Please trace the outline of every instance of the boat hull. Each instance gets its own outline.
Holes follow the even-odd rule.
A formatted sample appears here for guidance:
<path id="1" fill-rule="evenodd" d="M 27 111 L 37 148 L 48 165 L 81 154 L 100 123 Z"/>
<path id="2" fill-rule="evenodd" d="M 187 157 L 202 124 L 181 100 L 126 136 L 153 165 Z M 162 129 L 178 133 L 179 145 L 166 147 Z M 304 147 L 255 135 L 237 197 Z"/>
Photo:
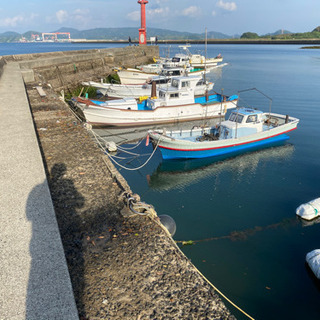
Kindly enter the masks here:
<path id="1" fill-rule="evenodd" d="M 163 159 L 193 159 L 200 158 L 215 157 L 227 155 L 234 155 L 267 147 L 277 145 L 289 139 L 289 136 L 285 134 L 281 134 L 281 135 L 259 141 L 244 143 L 244 144 L 225 147 L 208 149 L 192 150 L 182 150 L 166 148 L 161 146 L 161 151 Z"/>
<path id="2" fill-rule="evenodd" d="M 136 69 L 125 69 L 117 72 L 118 75 L 120 79 L 121 84 L 143 84 L 150 80 L 154 77 L 160 75 L 156 73 L 146 73 L 140 70 Z M 190 75 L 204 75 L 202 74 L 207 73 L 212 69 L 208 68 L 208 70 L 204 70 L 204 69 L 200 70 L 192 71 L 187 72 Z M 181 73 L 179 74 L 166 75 L 169 77 L 179 76 L 185 73 L 187 70 L 182 72 L 180 69 Z"/>
<path id="3" fill-rule="evenodd" d="M 236 139 L 224 139 L 212 141 L 198 142 L 171 138 L 168 136 L 164 136 L 156 132 L 148 132 L 155 145 L 156 143 L 160 149 L 163 159 L 192 159 L 230 155 L 230 156 L 245 152 L 276 145 L 282 143 L 290 137 L 286 134 L 297 128 L 298 120 L 259 133 Z"/>
<path id="4" fill-rule="evenodd" d="M 134 110 L 111 108 L 91 105 L 85 107 L 83 111 L 87 122 L 95 126 L 115 126 L 119 127 L 144 126 L 156 124 L 177 123 L 188 121 L 210 119 L 224 116 L 227 110 L 234 107 L 238 100 L 232 100 L 230 101 L 226 101 L 222 103 L 216 103 L 204 105 L 197 103 L 185 105 L 171 106 L 162 106 L 152 110 Z"/>
<path id="5" fill-rule="evenodd" d="M 148 98 L 151 94 L 151 85 L 146 84 L 142 85 L 122 85 L 116 84 L 103 87 L 105 86 L 99 85 L 94 85 L 102 94 L 106 95 L 110 98 L 115 98 L 132 97 L 137 99 L 141 97 L 148 96 Z M 204 85 L 197 85 L 194 90 L 195 96 L 204 95 L 206 90 L 211 91 L 214 85 L 213 83 L 208 83 L 208 85 L 202 84 Z M 164 88 L 168 86 L 162 84 L 157 86 L 157 89 Z"/>

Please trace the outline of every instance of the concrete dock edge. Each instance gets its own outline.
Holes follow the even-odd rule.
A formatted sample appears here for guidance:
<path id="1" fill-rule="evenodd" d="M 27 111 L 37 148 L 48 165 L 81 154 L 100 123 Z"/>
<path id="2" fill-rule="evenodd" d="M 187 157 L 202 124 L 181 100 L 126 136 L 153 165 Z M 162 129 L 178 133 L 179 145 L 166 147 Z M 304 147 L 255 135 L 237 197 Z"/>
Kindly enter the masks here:
<path id="1" fill-rule="evenodd" d="M 0 164 L 1 169 L 0 182 L 0 314 L 0 319 L 78 319 L 78 315 L 60 236 L 37 139 L 21 73 L 18 63 L 10 63 L 3 66 L 0 84 L 0 116 L 1 122 L 0 131 L 1 141 Z"/>

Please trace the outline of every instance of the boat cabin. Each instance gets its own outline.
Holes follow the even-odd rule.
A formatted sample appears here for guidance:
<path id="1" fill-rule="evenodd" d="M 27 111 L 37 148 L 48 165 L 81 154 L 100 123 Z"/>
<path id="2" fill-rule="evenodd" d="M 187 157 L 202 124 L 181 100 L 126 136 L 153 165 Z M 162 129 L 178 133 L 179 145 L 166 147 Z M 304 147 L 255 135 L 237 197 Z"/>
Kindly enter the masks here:
<path id="1" fill-rule="evenodd" d="M 162 69 L 162 71 L 158 74 L 161 76 L 171 77 L 174 76 L 181 76 L 185 75 L 186 71 L 186 69 L 181 67 L 177 67 L 175 68 L 166 68 Z"/>
<path id="2" fill-rule="evenodd" d="M 194 77 L 190 76 L 188 77 L 177 77 L 171 79 L 171 85 L 167 87 L 159 89 L 158 98 L 154 99 L 149 98 L 147 102 L 148 108 L 153 109 L 162 106 L 173 106 L 178 105 L 191 104 L 195 102 L 194 97 L 194 91 L 198 81 L 199 81 L 199 77 Z"/>
<path id="3" fill-rule="evenodd" d="M 261 111 L 249 108 L 239 108 L 231 113 L 228 120 L 222 122 L 220 128 L 220 139 L 230 139 L 243 137 L 263 131 L 263 126 L 266 119 L 265 113 Z"/>

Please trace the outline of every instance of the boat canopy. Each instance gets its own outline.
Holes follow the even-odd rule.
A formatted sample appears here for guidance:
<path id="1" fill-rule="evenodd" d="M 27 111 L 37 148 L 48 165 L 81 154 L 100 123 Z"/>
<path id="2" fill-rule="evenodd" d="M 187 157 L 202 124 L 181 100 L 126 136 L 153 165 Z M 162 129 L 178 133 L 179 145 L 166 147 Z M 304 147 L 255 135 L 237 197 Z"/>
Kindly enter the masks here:
<path id="1" fill-rule="evenodd" d="M 253 109 L 245 108 L 239 108 L 231 113 L 228 120 L 223 122 L 220 129 L 220 139 L 227 139 L 238 138 L 244 136 L 248 136 L 248 135 L 263 131 L 263 123 L 265 119 L 265 114 L 261 111 Z"/>

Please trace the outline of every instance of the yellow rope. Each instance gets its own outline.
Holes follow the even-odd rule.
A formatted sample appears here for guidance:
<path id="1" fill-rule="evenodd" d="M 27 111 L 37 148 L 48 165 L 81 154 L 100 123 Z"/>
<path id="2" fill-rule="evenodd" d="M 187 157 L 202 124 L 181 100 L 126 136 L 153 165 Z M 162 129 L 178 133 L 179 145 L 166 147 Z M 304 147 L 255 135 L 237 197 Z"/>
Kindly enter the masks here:
<path id="1" fill-rule="evenodd" d="M 250 319 L 253 320 L 255 319 L 252 317 L 244 311 L 234 303 L 228 298 L 218 289 L 199 271 L 196 267 L 192 264 L 193 267 L 202 278 L 216 291 L 226 300 L 233 306 L 238 310 L 241 312 Z M 160 222 L 155 219 L 153 219 L 160 227 L 166 231 L 169 236 L 169 237 L 176 247 L 180 252 L 184 257 L 185 255 L 181 250 L 177 244 L 173 239 L 169 232 Z"/>
<path id="2" fill-rule="evenodd" d="M 254 320 L 254 318 L 252 317 L 244 311 L 234 303 L 228 298 L 218 289 L 199 271 L 196 267 L 192 264 L 193 267 L 202 278 L 217 292 L 226 300 L 233 306 L 238 310 L 248 317 L 249 319 Z M 185 255 L 181 250 L 177 244 L 173 239 L 166 227 L 164 227 L 162 223 L 157 219 L 156 220 L 154 215 L 150 215 L 150 214 L 151 213 L 147 214 L 146 215 L 159 225 L 169 236 L 169 238 L 177 249 L 178 249 L 183 256 L 185 256 Z M 157 147 L 161 139 L 159 139 L 157 146 L 155 147 Z M 107 166 L 108 168 L 106 161 L 104 161 Z M 158 148 L 155 148 L 154 152 L 155 150 Z"/>
<path id="3" fill-rule="evenodd" d="M 244 311 L 234 303 L 228 298 L 218 289 L 199 271 L 196 267 L 194 267 L 195 269 L 206 282 L 215 290 L 226 300 L 237 309 L 249 318 L 249 319 L 254 320 L 254 318 L 252 317 Z"/>

